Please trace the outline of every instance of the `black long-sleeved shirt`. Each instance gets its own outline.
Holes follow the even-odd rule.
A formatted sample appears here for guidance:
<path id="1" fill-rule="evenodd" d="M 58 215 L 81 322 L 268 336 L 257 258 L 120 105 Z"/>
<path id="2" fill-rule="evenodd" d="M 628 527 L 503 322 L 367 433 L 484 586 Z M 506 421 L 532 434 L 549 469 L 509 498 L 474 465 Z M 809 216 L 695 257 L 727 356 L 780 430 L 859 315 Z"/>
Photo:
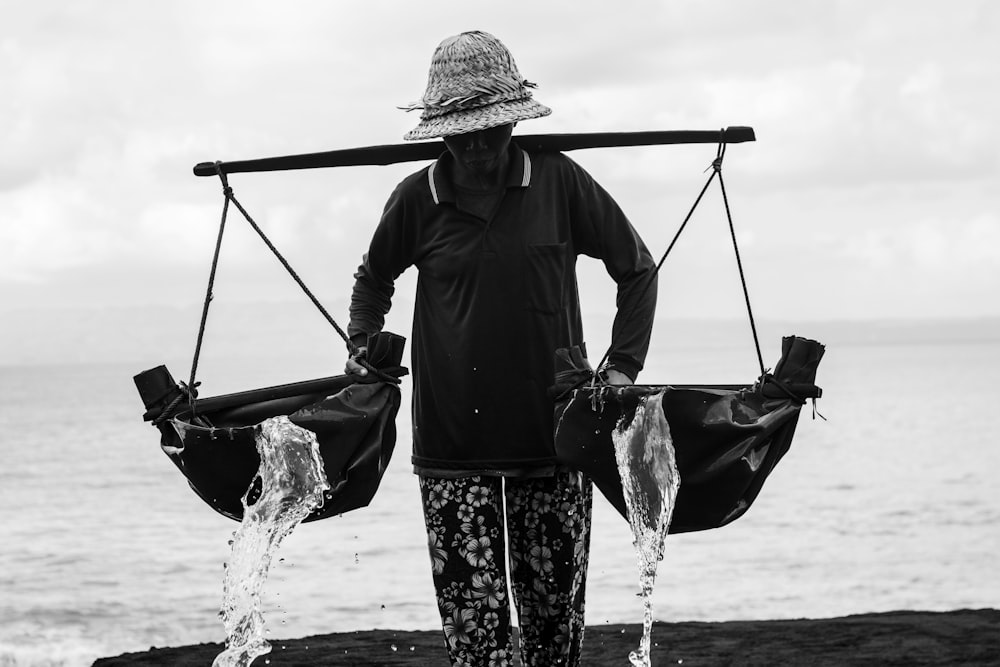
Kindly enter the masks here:
<path id="1" fill-rule="evenodd" d="M 460 471 L 493 474 L 520 474 L 552 467 L 555 462 L 553 439 L 553 403 L 546 390 L 553 384 L 555 349 L 584 343 L 575 265 L 579 254 L 601 259 L 618 286 L 617 313 L 613 328 L 609 364 L 634 379 L 644 363 L 650 337 L 656 298 L 655 261 L 613 198 L 582 168 L 562 153 L 527 154 L 513 141 L 505 193 L 493 215 L 486 220 L 458 207 L 450 171 L 453 160 L 449 154 L 403 180 L 391 195 L 356 278 L 350 310 L 349 336 L 359 343 L 382 328 L 398 276 L 411 265 L 418 269 L 411 352 L 414 383 L 413 412 L 413 465 L 420 471 Z"/>

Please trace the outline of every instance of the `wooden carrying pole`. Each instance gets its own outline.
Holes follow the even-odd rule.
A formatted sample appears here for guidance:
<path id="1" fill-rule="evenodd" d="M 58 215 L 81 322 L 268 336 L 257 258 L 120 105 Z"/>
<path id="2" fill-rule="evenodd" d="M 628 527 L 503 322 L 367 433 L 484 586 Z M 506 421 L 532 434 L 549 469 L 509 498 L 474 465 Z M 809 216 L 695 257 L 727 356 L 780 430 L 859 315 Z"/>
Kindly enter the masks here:
<path id="1" fill-rule="evenodd" d="M 435 141 L 364 147 L 295 155 L 226 162 L 202 162 L 193 167 L 196 176 L 215 176 L 221 173 L 257 172 L 367 165 L 380 165 L 436 159 L 447 149 L 443 141 Z M 755 141 L 754 129 L 747 126 L 734 126 L 719 130 L 686 130 L 529 135 L 515 136 L 514 140 L 526 150 L 538 152 L 559 152 L 593 148 L 706 143 L 739 143 Z"/>

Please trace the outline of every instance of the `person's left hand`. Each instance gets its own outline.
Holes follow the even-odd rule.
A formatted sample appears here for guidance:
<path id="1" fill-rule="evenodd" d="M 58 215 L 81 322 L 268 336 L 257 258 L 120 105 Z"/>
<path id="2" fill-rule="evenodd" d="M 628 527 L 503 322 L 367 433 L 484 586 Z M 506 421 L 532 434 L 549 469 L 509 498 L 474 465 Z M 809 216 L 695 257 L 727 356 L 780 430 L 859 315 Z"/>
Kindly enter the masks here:
<path id="1" fill-rule="evenodd" d="M 633 381 L 626 375 L 620 371 L 613 369 L 607 369 L 604 374 L 609 385 L 632 385 Z"/>

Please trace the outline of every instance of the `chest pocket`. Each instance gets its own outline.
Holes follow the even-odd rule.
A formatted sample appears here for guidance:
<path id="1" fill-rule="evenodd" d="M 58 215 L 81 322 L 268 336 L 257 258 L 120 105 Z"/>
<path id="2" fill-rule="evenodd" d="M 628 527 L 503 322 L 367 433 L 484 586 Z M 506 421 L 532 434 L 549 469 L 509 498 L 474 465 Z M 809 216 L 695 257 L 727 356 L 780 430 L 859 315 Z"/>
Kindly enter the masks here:
<path id="1" fill-rule="evenodd" d="M 564 306 L 564 299 L 567 262 L 567 243 L 534 244 L 528 244 L 525 280 L 526 307 L 530 310 L 549 314 L 559 312 Z"/>

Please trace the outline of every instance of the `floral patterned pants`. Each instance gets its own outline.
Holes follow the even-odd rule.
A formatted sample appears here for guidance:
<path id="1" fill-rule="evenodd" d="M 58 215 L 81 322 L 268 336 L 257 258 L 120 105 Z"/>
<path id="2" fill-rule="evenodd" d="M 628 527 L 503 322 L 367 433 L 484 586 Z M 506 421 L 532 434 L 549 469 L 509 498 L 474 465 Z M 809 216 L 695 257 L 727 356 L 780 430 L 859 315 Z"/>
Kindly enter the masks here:
<path id="1" fill-rule="evenodd" d="M 578 472 L 560 471 L 553 477 L 522 479 L 478 476 L 456 479 L 419 477 L 438 605 L 451 662 L 454 667 L 497 667 L 513 665 L 510 613 L 504 558 L 509 555 L 512 588 L 519 616 L 521 660 L 526 667 L 578 666 L 584 631 L 584 599 L 590 535 L 592 491 L 590 479 Z M 505 550 L 504 522 L 511 542 Z"/>

